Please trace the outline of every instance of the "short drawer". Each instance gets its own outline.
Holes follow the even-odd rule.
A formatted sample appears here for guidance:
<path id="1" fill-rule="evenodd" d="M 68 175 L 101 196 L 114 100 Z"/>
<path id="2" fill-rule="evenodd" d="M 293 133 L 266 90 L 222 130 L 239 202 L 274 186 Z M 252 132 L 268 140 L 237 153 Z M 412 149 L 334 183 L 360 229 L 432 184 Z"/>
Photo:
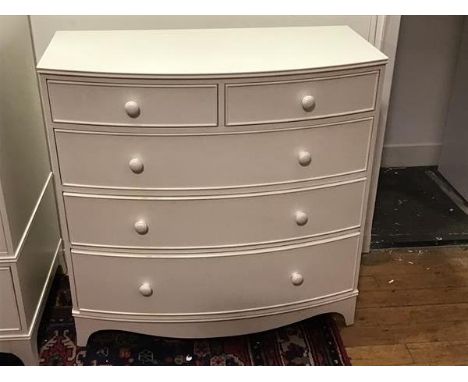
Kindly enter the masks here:
<path id="1" fill-rule="evenodd" d="M 156 126 L 181 127 L 204 126 L 216 126 L 218 109 L 217 96 L 217 85 L 139 85 L 69 82 L 48 80 L 48 87 L 52 122 L 60 123 L 126 126 Z"/>
<path id="2" fill-rule="evenodd" d="M 181 135 L 141 135 L 77 132 L 73 130 L 55 130 L 61 178 L 63 185 L 104 188 L 149 189 L 212 189 L 287 183 L 291 183 L 352 173 L 366 170 L 373 119 L 350 122 L 306 128 L 231 134 Z"/>
<path id="3" fill-rule="evenodd" d="M 0 267 L 0 336 L 3 331 L 17 331 L 21 329 L 21 327 L 13 282 L 10 267 Z"/>
<path id="4" fill-rule="evenodd" d="M 285 241 L 359 227 L 361 219 L 365 182 L 362 178 L 358 181 L 317 188 L 309 188 L 276 192 L 200 197 L 116 197 L 65 193 L 64 197 L 70 237 L 72 245 L 82 245 L 137 248 L 205 248 L 250 245 Z"/>
<path id="5" fill-rule="evenodd" d="M 226 125 L 241 125 L 275 123 L 301 121 L 371 111 L 375 109 L 379 71 L 374 71 L 360 74 L 302 80 L 254 83 L 228 84 L 225 89 L 226 97 Z"/>
<path id="6" fill-rule="evenodd" d="M 354 236 L 325 243 L 310 243 L 273 250 L 258 251 L 239 255 L 229 255 L 153 258 L 116 254 L 100 255 L 96 253 L 72 251 L 72 258 L 79 309 L 112 313 L 143 314 L 215 314 L 248 310 L 252 313 L 265 308 L 281 309 L 294 307 L 294 303 L 303 304 L 315 299 L 353 290 L 359 237 Z"/>

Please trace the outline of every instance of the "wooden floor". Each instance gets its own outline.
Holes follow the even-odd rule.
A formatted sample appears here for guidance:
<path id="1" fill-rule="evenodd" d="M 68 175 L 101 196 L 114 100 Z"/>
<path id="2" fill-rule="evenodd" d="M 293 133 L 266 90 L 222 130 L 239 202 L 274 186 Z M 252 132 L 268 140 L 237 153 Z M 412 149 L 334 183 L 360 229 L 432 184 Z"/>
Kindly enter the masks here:
<path id="1" fill-rule="evenodd" d="M 345 327 L 342 320 L 338 318 L 343 340 L 353 365 L 468 365 L 468 247 L 433 247 L 404 249 L 377 250 L 363 256 L 360 275 L 358 300 L 355 324 L 349 327 Z"/>

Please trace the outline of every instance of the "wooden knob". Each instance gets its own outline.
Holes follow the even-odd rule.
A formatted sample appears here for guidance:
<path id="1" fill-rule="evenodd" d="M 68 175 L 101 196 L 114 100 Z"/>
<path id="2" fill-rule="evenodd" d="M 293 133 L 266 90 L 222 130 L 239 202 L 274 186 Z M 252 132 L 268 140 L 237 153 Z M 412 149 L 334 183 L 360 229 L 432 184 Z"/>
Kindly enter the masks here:
<path id="1" fill-rule="evenodd" d="M 291 274 L 290 278 L 293 285 L 298 286 L 302 284 L 304 280 L 303 275 L 297 272 L 295 272 Z"/>
<path id="2" fill-rule="evenodd" d="M 144 165 L 141 159 L 139 158 L 134 158 L 129 161 L 129 167 L 133 173 L 139 174 L 142 173 L 144 169 Z"/>
<path id="3" fill-rule="evenodd" d="M 308 166 L 311 162 L 311 155 L 309 152 L 305 151 L 301 151 L 298 155 L 298 161 L 301 166 Z"/>
<path id="4" fill-rule="evenodd" d="M 307 95 L 302 98 L 302 106 L 305 111 L 309 112 L 313 110 L 315 108 L 316 104 L 315 98 L 311 95 Z"/>
<path id="5" fill-rule="evenodd" d="M 144 283 L 139 287 L 139 291 L 143 296 L 148 297 L 152 295 L 153 294 L 153 290 L 150 284 L 148 283 Z"/>
<path id="6" fill-rule="evenodd" d="M 138 220 L 134 225 L 135 230 L 138 234 L 143 235 L 147 233 L 149 229 L 148 224 L 143 220 Z"/>
<path id="7" fill-rule="evenodd" d="M 132 117 L 130 118 L 135 118 L 139 116 L 140 114 L 140 108 L 137 102 L 133 101 L 128 101 L 125 105 L 125 110 L 128 116 Z"/>
<path id="8" fill-rule="evenodd" d="M 302 211 L 297 211 L 295 214 L 295 218 L 297 225 L 301 226 L 305 225 L 308 221 L 308 217 L 306 213 Z"/>

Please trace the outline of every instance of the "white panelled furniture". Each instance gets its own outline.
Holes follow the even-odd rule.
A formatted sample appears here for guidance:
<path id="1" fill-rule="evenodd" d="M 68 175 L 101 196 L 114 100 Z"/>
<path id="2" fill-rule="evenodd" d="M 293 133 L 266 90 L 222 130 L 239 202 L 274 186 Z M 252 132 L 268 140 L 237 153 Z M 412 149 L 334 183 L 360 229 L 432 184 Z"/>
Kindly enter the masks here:
<path id="1" fill-rule="evenodd" d="M 28 365 L 38 365 L 37 333 L 39 324 L 57 264 L 57 259 L 61 251 L 61 242 L 52 173 L 51 173 L 32 47 L 27 16 L 2 16 L 0 20 L 0 234 L 0 353 L 13 353 Z"/>
<path id="2" fill-rule="evenodd" d="M 353 323 L 364 225 L 378 126 L 379 96 L 387 57 L 348 27 L 287 27 L 189 30 L 57 32 L 38 64 L 44 108 L 59 201 L 59 208 L 70 275 L 78 344 L 85 345 L 90 334 L 98 330 L 117 329 L 171 337 L 205 337 L 235 335 L 270 329 L 326 312 L 340 312 L 348 324 Z"/>

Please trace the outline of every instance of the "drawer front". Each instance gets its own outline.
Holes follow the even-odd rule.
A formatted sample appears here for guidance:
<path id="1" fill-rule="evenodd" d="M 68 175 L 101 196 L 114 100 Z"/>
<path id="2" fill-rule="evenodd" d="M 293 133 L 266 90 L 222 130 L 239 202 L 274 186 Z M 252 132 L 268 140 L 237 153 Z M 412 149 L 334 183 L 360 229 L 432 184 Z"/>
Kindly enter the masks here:
<path id="1" fill-rule="evenodd" d="M 251 309 L 255 310 L 275 306 L 279 308 L 283 305 L 352 290 L 358 249 L 358 235 L 332 242 L 268 251 L 251 252 L 246 255 L 229 256 L 152 258 L 117 256 L 106 256 L 72 253 L 78 304 L 80 309 L 110 312 L 153 314 L 188 313 L 210 313 Z M 106 268 L 113 272 L 105 272 Z"/>
<path id="2" fill-rule="evenodd" d="M 165 189 L 212 188 L 226 188 L 291 182 L 328 177 L 366 170 L 372 125 L 372 119 L 363 120 L 319 127 L 251 133 L 199 135 L 142 135 L 77 133 L 73 131 L 55 131 L 62 184 L 88 187 Z"/>
<path id="3" fill-rule="evenodd" d="M 270 243 L 307 237 L 360 226 L 365 181 L 361 180 L 351 183 L 320 188 L 258 194 L 231 195 L 215 197 L 157 198 L 143 198 L 105 197 L 65 193 L 64 199 L 67 215 L 69 232 L 72 244 L 79 245 L 156 248 L 201 248 L 233 246 Z"/>
<path id="4" fill-rule="evenodd" d="M 217 126 L 217 85 L 203 85 L 141 86 L 121 84 L 104 84 L 52 81 L 48 81 L 48 90 L 50 99 L 52 119 L 54 123 L 69 123 L 99 125 L 134 126 L 165 126 L 174 127 Z"/>
<path id="5" fill-rule="evenodd" d="M 21 326 L 18 311 L 15 294 L 10 267 L 0 267 L 0 336 L 3 331 L 16 331 L 21 329 Z"/>
<path id="6" fill-rule="evenodd" d="M 367 73 L 336 77 L 296 81 L 289 81 L 265 83 L 226 85 L 226 125 L 241 125 L 288 122 L 316 119 L 326 117 L 337 116 L 374 110 L 375 106 L 378 81 L 378 71 Z"/>

